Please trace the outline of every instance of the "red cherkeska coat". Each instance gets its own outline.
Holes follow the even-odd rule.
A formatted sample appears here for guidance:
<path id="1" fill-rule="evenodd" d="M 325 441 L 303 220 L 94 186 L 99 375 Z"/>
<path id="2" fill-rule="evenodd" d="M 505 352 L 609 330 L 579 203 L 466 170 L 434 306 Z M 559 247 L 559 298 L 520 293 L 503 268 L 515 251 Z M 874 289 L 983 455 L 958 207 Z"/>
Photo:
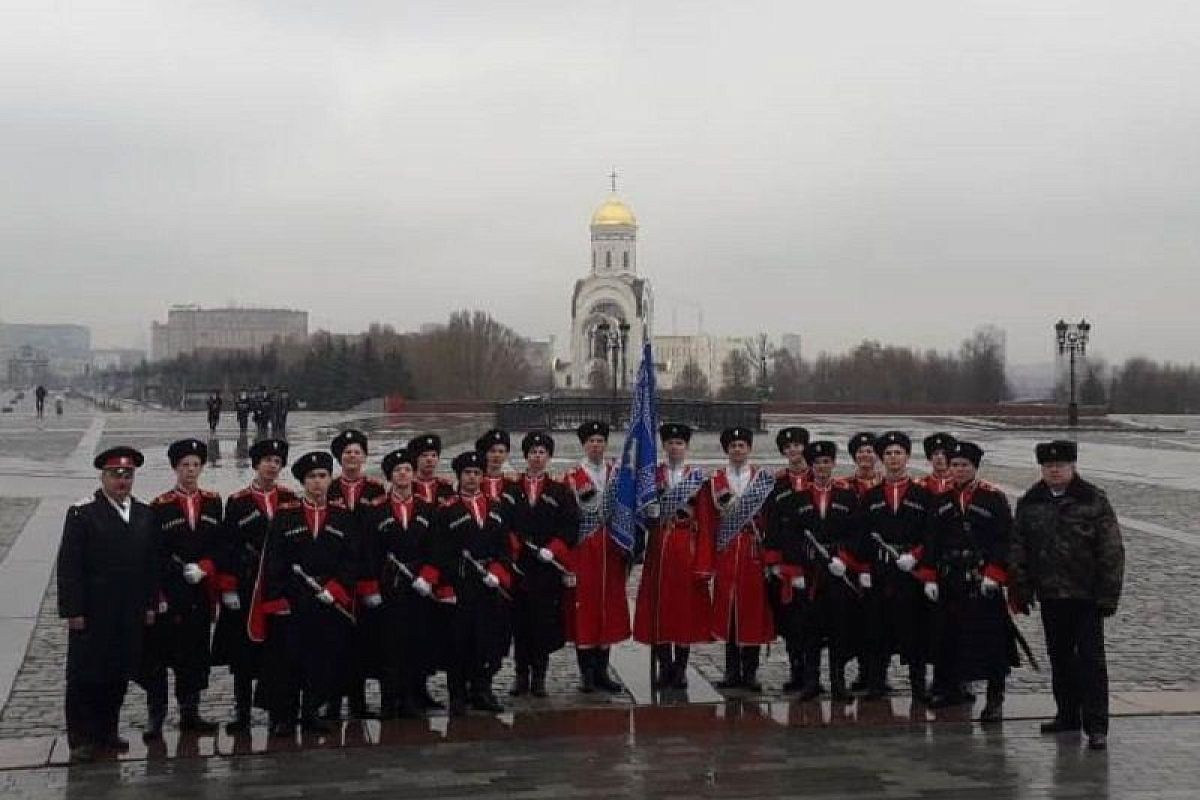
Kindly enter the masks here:
<path id="1" fill-rule="evenodd" d="M 715 583 L 711 622 L 711 631 L 714 638 L 744 646 L 767 644 L 775 638 L 774 624 L 766 592 L 764 553 L 760 535 L 765 533 L 764 507 L 728 542 L 724 549 L 717 550 L 715 557 Z M 697 495 L 697 520 L 702 540 L 716 543 L 723 509 L 721 498 L 727 497 L 730 491 L 728 478 L 724 469 L 720 469 L 705 481 Z M 752 481 L 759 469 L 753 468 Z"/>
<path id="2" fill-rule="evenodd" d="M 708 586 L 713 570 L 712 540 L 702 540 L 693 506 L 690 502 L 669 517 L 661 518 L 650 533 L 637 596 L 634 625 L 634 640 L 651 645 L 664 644 L 687 645 L 711 641 L 711 618 L 712 604 Z M 669 488 L 666 465 L 659 465 L 656 481 L 660 492 Z M 693 467 L 687 466 L 684 473 L 692 472 Z"/>
<path id="3" fill-rule="evenodd" d="M 568 598 L 567 635 L 579 648 L 606 647 L 630 638 L 630 620 L 626 593 L 627 563 L 625 552 L 612 542 L 606 521 L 591 531 L 580 531 L 581 539 L 572 552 L 573 564 L 576 580 L 573 601 L 574 615 L 569 614 L 572 604 Z M 598 501 L 598 490 L 581 464 L 565 476 L 565 481 L 574 493 L 581 506 Z M 614 469 L 608 465 L 608 479 L 612 480 Z"/>

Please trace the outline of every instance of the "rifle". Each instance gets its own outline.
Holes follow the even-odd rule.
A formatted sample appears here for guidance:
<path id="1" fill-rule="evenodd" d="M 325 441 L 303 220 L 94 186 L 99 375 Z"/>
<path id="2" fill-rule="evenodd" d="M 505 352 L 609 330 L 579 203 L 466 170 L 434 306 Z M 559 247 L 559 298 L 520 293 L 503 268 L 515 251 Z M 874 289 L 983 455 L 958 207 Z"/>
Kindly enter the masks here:
<path id="1" fill-rule="evenodd" d="M 831 563 L 833 558 L 826 547 L 820 543 L 810 529 L 805 529 L 804 534 L 817 553 L 823 559 L 823 563 L 826 567 Z M 845 573 L 839 577 L 856 597 L 862 598 L 863 594 L 860 588 L 853 583 Z"/>
<path id="2" fill-rule="evenodd" d="M 314 593 L 314 595 L 318 595 L 325 590 L 323 586 L 305 572 L 303 568 L 298 564 L 292 564 L 292 572 L 299 577 Z M 352 613 L 344 608 L 335 601 L 330 605 L 353 625 L 356 621 Z"/>
<path id="3" fill-rule="evenodd" d="M 480 575 L 482 581 L 490 574 L 484 566 L 471 555 L 470 551 L 464 548 L 461 552 L 462 558 L 473 566 Z M 509 601 L 513 601 L 513 597 L 503 587 L 498 585 L 496 589 L 500 596 Z"/>

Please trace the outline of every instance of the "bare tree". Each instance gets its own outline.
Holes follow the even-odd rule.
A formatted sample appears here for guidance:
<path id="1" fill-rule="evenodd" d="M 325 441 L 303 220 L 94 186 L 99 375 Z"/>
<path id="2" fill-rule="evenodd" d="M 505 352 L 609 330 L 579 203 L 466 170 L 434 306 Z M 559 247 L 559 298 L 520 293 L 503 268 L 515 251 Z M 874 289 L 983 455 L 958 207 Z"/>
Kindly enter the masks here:
<path id="1" fill-rule="evenodd" d="M 755 390 L 752 384 L 752 370 L 750 360 L 744 350 L 736 349 L 730 352 L 721 365 L 722 383 L 720 395 L 723 399 L 738 400 L 748 400 L 753 398 Z"/>
<path id="2" fill-rule="evenodd" d="M 682 366 L 673 384 L 672 394 L 681 397 L 700 399 L 707 398 L 710 392 L 709 382 L 703 371 L 695 360 L 690 360 Z"/>

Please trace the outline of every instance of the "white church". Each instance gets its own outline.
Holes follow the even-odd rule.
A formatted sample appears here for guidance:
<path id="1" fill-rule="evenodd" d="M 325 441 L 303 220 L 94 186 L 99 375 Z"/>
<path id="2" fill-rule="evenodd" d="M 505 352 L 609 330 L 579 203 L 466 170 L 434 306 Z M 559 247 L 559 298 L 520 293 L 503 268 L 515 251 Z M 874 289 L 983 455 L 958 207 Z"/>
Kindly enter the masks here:
<path id="1" fill-rule="evenodd" d="M 645 335 L 650 334 L 659 389 L 670 390 L 685 365 L 693 361 L 705 376 L 713 392 L 722 384 L 721 366 L 732 350 L 746 350 L 750 337 L 715 337 L 702 333 L 695 335 L 654 335 L 654 301 L 650 279 L 639 272 L 637 254 L 637 220 L 631 208 L 616 194 L 614 177 L 614 191 L 593 213 L 590 224 L 590 268 L 586 276 L 576 281 L 571 300 L 571 323 L 568 356 L 554 360 L 554 387 L 561 389 L 601 389 L 612 385 L 614 363 L 617 383 L 621 388 L 632 384 L 637 370 Z"/>

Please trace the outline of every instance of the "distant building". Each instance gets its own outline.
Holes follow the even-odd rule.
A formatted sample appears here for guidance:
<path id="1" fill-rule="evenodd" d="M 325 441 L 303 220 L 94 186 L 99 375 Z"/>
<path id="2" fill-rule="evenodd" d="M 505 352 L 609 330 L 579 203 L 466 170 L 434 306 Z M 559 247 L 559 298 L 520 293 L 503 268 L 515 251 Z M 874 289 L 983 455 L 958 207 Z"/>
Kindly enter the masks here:
<path id="1" fill-rule="evenodd" d="M 93 371 L 119 370 L 124 371 L 130 370 L 142 363 L 146 358 L 146 352 L 140 349 L 120 348 L 93 349 L 91 363 Z"/>
<path id="2" fill-rule="evenodd" d="M 256 351 L 276 341 L 298 341 L 308 337 L 308 312 L 286 309 L 250 308 L 221 308 L 209 309 L 188 305 L 170 307 L 166 323 L 153 322 L 151 334 L 151 360 L 169 360 L 185 354 L 220 351 Z"/>
<path id="3" fill-rule="evenodd" d="M 45 361 L 47 370 L 56 375 L 67 377 L 82 375 L 89 369 L 91 361 L 91 335 L 89 327 L 73 324 L 44 324 L 0 323 L 0 360 L 27 357 Z"/>
<path id="4" fill-rule="evenodd" d="M 23 387 L 46 383 L 50 378 L 49 360 L 43 353 L 26 344 L 17 349 L 7 360 L 7 380 L 9 385 L 15 387 Z"/>

